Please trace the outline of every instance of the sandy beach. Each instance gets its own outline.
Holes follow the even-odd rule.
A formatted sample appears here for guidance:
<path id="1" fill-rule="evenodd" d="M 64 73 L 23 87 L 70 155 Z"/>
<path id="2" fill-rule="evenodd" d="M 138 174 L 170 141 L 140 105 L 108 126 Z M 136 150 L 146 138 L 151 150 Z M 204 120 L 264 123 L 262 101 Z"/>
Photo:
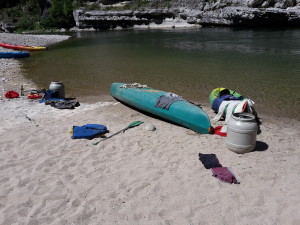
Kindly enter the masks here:
<path id="1" fill-rule="evenodd" d="M 21 83 L 29 90 L 35 87 L 32 82 L 24 80 L 19 61 L 10 59 L 0 59 L 0 85 L 1 90 L 0 111 L 0 225 L 77 224 L 81 225 L 116 224 L 174 224 L 178 225 L 187 224 L 191 225 L 206 224 L 262 224 L 266 225 L 281 224 L 300 225 L 300 216 L 298 212 L 300 207 L 300 183 L 299 179 L 300 169 L 300 125 L 298 120 L 262 116 L 261 133 L 257 137 L 257 145 L 254 151 L 244 154 L 237 154 L 227 149 L 225 138 L 217 135 L 202 135 L 185 128 L 148 116 L 126 106 L 111 98 L 106 102 L 89 103 L 81 102 L 81 105 L 73 110 L 60 110 L 24 97 L 8 100 L 3 96 L 7 90 L 19 91 Z M 72 139 L 70 132 L 72 126 L 80 126 L 93 123 L 106 125 L 111 134 L 125 128 L 132 122 L 139 120 L 145 122 L 95 146 L 91 144 L 98 140 Z M 212 176 L 211 170 L 204 168 L 198 157 L 198 153 L 215 154 L 223 166 L 231 168 L 240 184 L 231 184 L 223 182 Z M 31 45 L 48 45 L 67 39 L 66 37 L 56 39 L 47 35 L 29 36 L 0 33 L 0 42 L 13 38 Z M 204 109 L 212 120 L 215 115 L 210 108 L 208 102 L 201 102 Z M 147 130 L 147 125 L 155 125 L 156 131 Z M 220 121 L 212 123 L 214 127 L 224 124 Z"/>

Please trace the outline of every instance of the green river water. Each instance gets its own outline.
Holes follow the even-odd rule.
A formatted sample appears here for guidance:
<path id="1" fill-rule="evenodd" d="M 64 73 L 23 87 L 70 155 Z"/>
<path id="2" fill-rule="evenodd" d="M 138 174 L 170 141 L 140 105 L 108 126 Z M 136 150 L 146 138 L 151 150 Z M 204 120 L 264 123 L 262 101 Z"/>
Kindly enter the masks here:
<path id="1" fill-rule="evenodd" d="M 51 81 L 64 81 L 66 95 L 70 97 L 89 96 L 97 97 L 100 101 L 105 100 L 105 96 L 109 95 L 109 87 L 112 82 L 137 83 L 146 84 L 153 88 L 176 93 L 189 100 L 208 104 L 208 97 L 213 88 L 222 87 L 234 90 L 255 101 L 257 111 L 264 114 L 290 118 L 300 119 L 300 29 L 272 30 L 261 29 L 204 28 L 200 29 L 141 30 L 133 30 L 72 33 L 72 38 L 64 42 L 50 47 L 48 51 L 35 53 L 25 60 L 23 68 L 27 77 L 32 80 L 41 88 L 48 88 Z"/>

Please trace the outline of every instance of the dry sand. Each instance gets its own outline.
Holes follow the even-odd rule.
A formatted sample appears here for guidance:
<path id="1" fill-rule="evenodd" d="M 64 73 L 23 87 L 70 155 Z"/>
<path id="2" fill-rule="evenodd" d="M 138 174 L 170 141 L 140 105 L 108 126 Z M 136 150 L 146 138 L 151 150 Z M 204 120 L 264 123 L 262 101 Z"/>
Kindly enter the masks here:
<path id="1" fill-rule="evenodd" d="M 262 133 L 257 136 L 257 147 L 255 151 L 241 155 L 227 150 L 225 138 L 215 135 L 201 135 L 184 128 L 150 117 L 125 106 L 111 98 L 109 102 L 92 104 L 82 103 L 80 107 L 73 110 L 60 110 L 25 98 L 6 100 L 0 100 L 0 225 L 18 224 L 23 225 L 48 224 L 131 224 L 187 224 L 192 225 L 205 224 L 300 224 L 300 183 L 299 178 L 300 170 L 299 121 L 263 116 Z M 91 144 L 96 140 L 71 140 L 70 130 L 73 125 L 83 125 L 89 123 L 106 124 L 111 134 L 126 127 L 130 123 L 139 119 L 145 123 L 129 130 L 95 146 Z M 198 158 L 199 152 L 216 154 L 221 164 L 232 169 L 241 183 L 237 184 L 224 183 L 213 177 L 211 171 L 204 168 Z M 204 102 L 204 108 L 211 118 L 215 116 Z M 150 123 L 158 129 L 152 131 L 145 130 Z M 5 88 L 14 79 L 4 83 Z M 222 125 L 221 121 L 212 126 Z M 8 64 L 15 62 L 7 59 Z"/>

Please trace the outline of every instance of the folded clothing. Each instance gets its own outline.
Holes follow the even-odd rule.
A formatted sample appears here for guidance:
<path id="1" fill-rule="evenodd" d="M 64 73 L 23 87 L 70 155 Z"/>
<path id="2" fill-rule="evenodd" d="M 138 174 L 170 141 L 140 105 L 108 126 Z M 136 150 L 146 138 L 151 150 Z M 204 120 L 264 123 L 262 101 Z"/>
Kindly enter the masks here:
<path id="1" fill-rule="evenodd" d="M 47 105 L 49 105 L 56 108 L 61 109 L 74 109 L 76 107 L 80 106 L 80 103 L 78 101 L 70 100 L 59 101 L 51 100 L 46 100 L 45 103 Z"/>
<path id="2" fill-rule="evenodd" d="M 205 154 L 199 153 L 199 159 L 202 163 L 206 169 L 211 169 L 213 176 L 225 182 L 238 184 L 240 183 L 236 178 L 230 169 L 221 165 L 215 154 Z"/>
<path id="3" fill-rule="evenodd" d="M 213 174 L 213 176 L 219 179 L 224 182 L 239 184 L 239 183 L 234 175 L 231 171 L 231 170 L 226 167 L 214 167 L 216 168 L 211 168 L 211 170 Z"/>
<path id="4" fill-rule="evenodd" d="M 206 169 L 208 169 L 218 167 L 222 167 L 222 166 L 219 162 L 219 161 L 216 156 L 215 154 L 205 154 L 199 153 L 199 159 L 202 163 Z"/>

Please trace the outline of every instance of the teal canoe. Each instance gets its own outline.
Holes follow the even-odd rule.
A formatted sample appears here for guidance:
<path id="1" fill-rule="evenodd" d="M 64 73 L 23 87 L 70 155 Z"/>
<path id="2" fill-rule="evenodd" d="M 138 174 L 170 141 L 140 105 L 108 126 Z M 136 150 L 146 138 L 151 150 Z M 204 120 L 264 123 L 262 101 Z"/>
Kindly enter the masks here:
<path id="1" fill-rule="evenodd" d="M 29 53 L 25 52 L 0 52 L 0 58 L 20 58 L 29 57 L 30 55 Z"/>
<path id="2" fill-rule="evenodd" d="M 199 133 L 206 134 L 213 132 L 212 129 L 209 118 L 205 111 L 197 106 L 196 106 L 185 100 L 183 101 L 177 101 L 172 104 L 168 110 L 161 108 L 156 108 L 155 106 L 158 99 L 163 95 L 167 94 L 167 92 L 161 91 L 146 87 L 141 88 L 131 87 L 127 88 L 123 88 L 124 83 L 112 83 L 110 91 L 111 96 L 124 103 L 143 111 L 154 115 L 169 121 L 190 129 Z"/>

